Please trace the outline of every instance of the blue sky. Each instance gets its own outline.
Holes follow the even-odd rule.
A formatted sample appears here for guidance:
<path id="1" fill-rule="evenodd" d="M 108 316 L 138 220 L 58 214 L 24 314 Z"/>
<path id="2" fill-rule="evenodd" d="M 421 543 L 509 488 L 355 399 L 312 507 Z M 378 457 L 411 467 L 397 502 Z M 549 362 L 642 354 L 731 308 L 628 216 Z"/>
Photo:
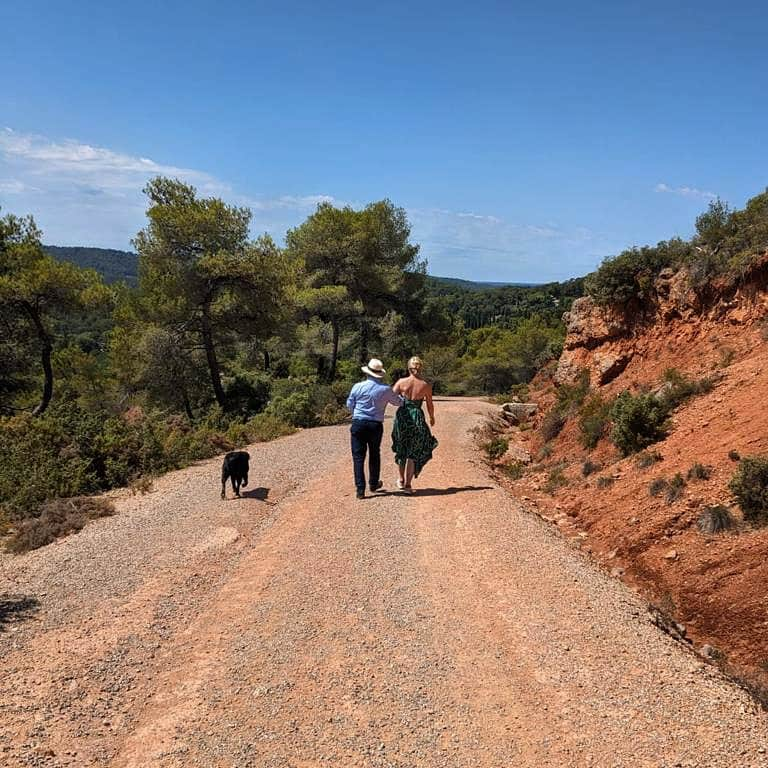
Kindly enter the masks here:
<path id="1" fill-rule="evenodd" d="M 254 209 L 254 234 L 267 230 L 279 240 L 323 199 L 358 206 L 386 196 L 406 209 L 432 274 L 501 281 L 544 281 L 583 274 L 625 247 L 691 233 L 695 217 L 716 194 L 738 207 L 768 185 L 768 81 L 765 54 L 768 18 L 764 3 L 752 2 L 475 2 L 303 3 L 160 1 L 45 2 L 5 0 L 0 11 L 4 31 L 0 53 L 0 204 L 4 212 L 34 213 L 48 243 L 126 248 L 143 221 L 142 183 L 154 173 L 168 173 L 191 181 L 202 191 Z"/>

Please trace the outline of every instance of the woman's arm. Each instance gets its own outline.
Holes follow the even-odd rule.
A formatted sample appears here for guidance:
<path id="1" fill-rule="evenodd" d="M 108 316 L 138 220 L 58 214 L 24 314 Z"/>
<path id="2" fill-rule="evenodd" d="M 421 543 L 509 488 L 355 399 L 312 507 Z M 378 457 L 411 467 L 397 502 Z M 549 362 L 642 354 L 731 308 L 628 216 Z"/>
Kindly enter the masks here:
<path id="1" fill-rule="evenodd" d="M 434 426 L 435 424 L 434 407 L 432 397 L 432 389 L 431 385 L 427 385 L 425 396 L 426 404 L 430 419 L 430 426 Z"/>

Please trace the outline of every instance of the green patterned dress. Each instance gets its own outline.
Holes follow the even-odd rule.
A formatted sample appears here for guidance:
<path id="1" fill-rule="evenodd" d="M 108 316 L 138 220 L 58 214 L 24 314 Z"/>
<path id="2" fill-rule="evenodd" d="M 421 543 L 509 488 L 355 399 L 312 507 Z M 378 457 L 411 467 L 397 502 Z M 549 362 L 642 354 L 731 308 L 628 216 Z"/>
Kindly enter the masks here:
<path id="1" fill-rule="evenodd" d="M 413 459 L 415 467 L 415 477 L 418 477 L 423 467 L 432 457 L 432 452 L 439 443 L 433 436 L 425 419 L 422 409 L 423 400 L 413 400 L 405 399 L 404 404 L 396 410 L 392 434 L 392 449 L 395 454 L 396 463 L 401 466 L 405 466 L 407 459 Z"/>

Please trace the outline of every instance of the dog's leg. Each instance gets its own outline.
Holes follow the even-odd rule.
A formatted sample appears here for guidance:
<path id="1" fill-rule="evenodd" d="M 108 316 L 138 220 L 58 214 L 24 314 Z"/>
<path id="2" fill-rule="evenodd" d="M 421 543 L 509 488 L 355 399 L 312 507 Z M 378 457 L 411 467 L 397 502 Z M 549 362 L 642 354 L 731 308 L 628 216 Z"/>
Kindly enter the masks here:
<path id="1" fill-rule="evenodd" d="M 233 475 L 232 478 L 232 485 L 235 496 L 239 498 L 240 496 L 240 478 Z"/>
<path id="2" fill-rule="evenodd" d="M 222 473 L 222 483 L 221 498 L 222 500 L 226 498 L 226 483 L 228 478 L 228 474 L 224 470 Z"/>

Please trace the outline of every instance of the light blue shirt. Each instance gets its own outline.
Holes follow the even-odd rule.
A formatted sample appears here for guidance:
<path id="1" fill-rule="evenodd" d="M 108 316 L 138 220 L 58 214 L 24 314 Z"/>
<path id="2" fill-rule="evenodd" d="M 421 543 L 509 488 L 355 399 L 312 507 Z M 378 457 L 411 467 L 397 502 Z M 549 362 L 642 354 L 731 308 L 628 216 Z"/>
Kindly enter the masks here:
<path id="1" fill-rule="evenodd" d="M 373 377 L 368 376 L 366 380 L 358 383 L 353 386 L 346 403 L 347 408 L 351 411 L 353 419 L 364 419 L 383 422 L 387 404 L 399 406 L 403 401 L 400 395 L 395 394 L 389 385 L 384 384 Z"/>

